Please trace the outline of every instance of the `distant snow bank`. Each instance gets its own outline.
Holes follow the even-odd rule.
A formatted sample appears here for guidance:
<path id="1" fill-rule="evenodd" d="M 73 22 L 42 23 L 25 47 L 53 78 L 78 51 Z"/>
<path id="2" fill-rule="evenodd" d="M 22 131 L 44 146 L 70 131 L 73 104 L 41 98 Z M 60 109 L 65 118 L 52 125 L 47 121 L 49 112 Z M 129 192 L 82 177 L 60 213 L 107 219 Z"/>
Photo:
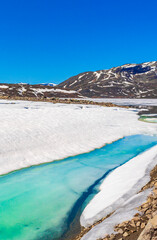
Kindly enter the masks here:
<path id="1" fill-rule="evenodd" d="M 11 101 L 0 100 L 0 117 L 1 121 L 0 134 L 0 174 L 4 174 L 14 170 L 42 163 L 49 162 L 89 151 L 102 146 L 106 143 L 110 143 L 125 136 L 135 134 L 154 134 L 156 131 L 156 125 L 149 123 L 138 121 L 138 117 L 134 111 L 128 109 L 116 108 L 110 108 L 91 105 L 77 105 L 55 104 L 43 102 Z"/>
<path id="2" fill-rule="evenodd" d="M 29 88 L 33 91 L 34 91 L 35 95 L 39 94 L 39 93 L 43 94 L 41 93 L 48 92 L 52 92 L 50 93 L 55 92 L 64 93 L 69 94 L 76 93 L 76 91 L 70 90 L 56 89 L 51 88 L 53 89 L 46 88 L 42 89 L 43 88 L 31 88 L 33 87 Z"/>
<path id="3" fill-rule="evenodd" d="M 0 85 L 0 88 L 5 89 L 9 87 L 6 85 Z"/>

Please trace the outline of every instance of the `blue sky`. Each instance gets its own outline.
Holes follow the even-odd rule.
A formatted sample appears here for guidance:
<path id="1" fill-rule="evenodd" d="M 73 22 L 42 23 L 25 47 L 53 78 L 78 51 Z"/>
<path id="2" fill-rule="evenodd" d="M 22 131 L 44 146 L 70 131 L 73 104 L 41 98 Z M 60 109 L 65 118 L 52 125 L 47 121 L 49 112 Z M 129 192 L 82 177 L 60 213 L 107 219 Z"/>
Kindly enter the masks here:
<path id="1" fill-rule="evenodd" d="M 112 0 L 108 1 L 104 0 L 46 0 L 6 0 L 0 2 L 0 82 L 8 82 L 12 83 L 19 82 L 37 83 L 44 82 L 51 82 L 58 83 L 64 81 L 69 77 L 85 71 L 91 71 L 109 68 L 127 63 L 138 63 L 157 60 L 157 1 L 153 0 L 147 1 L 143 0 L 122 1 Z"/>

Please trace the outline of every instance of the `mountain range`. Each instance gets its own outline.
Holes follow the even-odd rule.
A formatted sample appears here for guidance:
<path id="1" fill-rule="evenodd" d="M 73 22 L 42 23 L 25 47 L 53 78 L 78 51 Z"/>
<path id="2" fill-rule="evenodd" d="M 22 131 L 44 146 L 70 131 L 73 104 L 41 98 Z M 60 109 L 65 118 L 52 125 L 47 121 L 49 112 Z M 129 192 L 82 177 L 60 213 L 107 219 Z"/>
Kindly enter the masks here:
<path id="1" fill-rule="evenodd" d="M 15 84 L 5 84 L 7 83 L 0 84 L 0 96 L 7 97 L 26 97 L 49 98 L 53 97 L 66 98 L 78 98 L 82 97 L 99 98 L 157 98 L 157 61 L 156 61 L 139 64 L 127 64 L 106 70 L 92 71 L 81 73 L 75 76 L 71 77 L 65 81 L 57 85 L 51 83 L 31 85 L 23 83 Z"/>
<path id="2" fill-rule="evenodd" d="M 65 88 L 69 90 L 74 90 L 84 96 L 95 98 L 153 98 L 157 98 L 157 61 L 152 62 L 148 62 L 140 64 L 127 64 L 117 67 L 112 68 L 108 70 L 101 70 L 92 72 L 92 71 L 81 73 L 77 75 L 72 77 L 58 85 L 58 87 Z"/>

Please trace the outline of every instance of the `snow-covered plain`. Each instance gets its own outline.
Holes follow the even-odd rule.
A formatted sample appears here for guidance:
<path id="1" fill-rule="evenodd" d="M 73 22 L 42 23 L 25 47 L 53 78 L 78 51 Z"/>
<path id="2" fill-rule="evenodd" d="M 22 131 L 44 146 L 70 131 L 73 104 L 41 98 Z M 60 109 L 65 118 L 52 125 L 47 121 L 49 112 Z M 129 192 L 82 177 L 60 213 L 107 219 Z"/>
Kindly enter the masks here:
<path id="1" fill-rule="evenodd" d="M 101 147 L 106 143 L 110 143 L 124 136 L 135 134 L 154 134 L 156 131 L 156 125 L 139 121 L 136 112 L 128 109 L 118 108 L 108 108 L 96 106 L 56 104 L 40 102 L 14 101 L 0 100 L 0 118 L 1 122 L 0 135 L 0 174 L 4 174 L 14 170 L 45 162 L 49 162 L 92 150 L 92 149 Z"/>

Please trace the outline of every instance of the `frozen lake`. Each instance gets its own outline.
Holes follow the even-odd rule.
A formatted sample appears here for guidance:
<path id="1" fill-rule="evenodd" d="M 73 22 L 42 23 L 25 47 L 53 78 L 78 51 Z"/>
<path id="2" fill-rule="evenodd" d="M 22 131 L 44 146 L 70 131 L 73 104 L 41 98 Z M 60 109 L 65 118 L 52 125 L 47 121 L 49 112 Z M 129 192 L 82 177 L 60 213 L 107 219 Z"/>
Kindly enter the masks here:
<path id="1" fill-rule="evenodd" d="M 65 233 L 68 229 L 76 214 L 79 209 L 82 211 L 92 197 L 98 192 L 98 188 L 100 184 L 105 177 L 107 173 L 128 161 L 140 153 L 157 144 L 157 137 L 142 135 L 136 135 L 132 136 L 129 136 L 88 153 L 82 154 L 64 159 L 61 161 L 54 162 L 17 171 L 0 177 L 0 216 L 1 221 L 0 228 L 0 235 L 3 240 L 41 240 L 63 239 Z"/>
<path id="2" fill-rule="evenodd" d="M 137 106 L 157 106 L 157 99 L 124 99 L 126 98 L 121 99 L 115 98 L 89 98 L 89 100 L 97 102 L 105 102 L 105 103 L 109 102 L 119 105 L 126 106 L 124 105 Z"/>
<path id="3" fill-rule="evenodd" d="M 0 177 L 0 184 L 1 188 L 0 197 L 0 207 L 1 219 L 0 232 L 3 240 L 19 240 L 62 239 L 64 234 L 68 229 L 76 214 L 81 217 L 83 224 L 87 224 L 96 219 L 99 214 L 98 206 L 103 210 L 107 205 L 100 204 L 96 207 L 95 202 L 107 197 L 108 199 L 105 203 L 111 204 L 111 200 L 116 201 L 115 197 L 109 195 L 117 190 L 110 191 L 110 187 L 102 191 L 101 185 L 111 177 L 112 189 L 123 179 L 126 186 L 119 186 L 115 188 L 122 190 L 117 192 L 116 198 L 124 196 L 130 182 L 130 175 L 135 172 L 136 176 L 132 176 L 133 184 L 144 176 L 145 170 L 152 160 L 150 156 L 149 150 L 138 156 L 142 160 L 142 164 L 136 159 L 136 155 L 156 144 L 156 138 L 152 136 L 156 134 L 156 124 L 149 123 L 138 121 L 138 109 L 130 109 L 114 107 L 103 107 L 91 105 L 71 104 L 55 104 L 43 102 L 15 101 L 0 100 L 0 114 L 1 112 L 0 145 L 0 174 L 8 174 Z M 122 168 L 133 161 L 134 170 L 129 171 L 130 167 L 129 165 L 126 176 L 121 176 L 127 171 Z M 107 173 L 115 168 L 117 168 L 103 180 Z M 116 167 L 126 162 L 128 162 L 119 168 Z M 155 154 L 157 149 L 151 150 Z M 117 177 L 113 176 L 116 171 Z M 100 192 L 97 191 L 100 185 Z M 48 163 L 43 165 L 38 165 L 43 163 Z M 138 169 L 138 176 L 136 173 Z"/>

